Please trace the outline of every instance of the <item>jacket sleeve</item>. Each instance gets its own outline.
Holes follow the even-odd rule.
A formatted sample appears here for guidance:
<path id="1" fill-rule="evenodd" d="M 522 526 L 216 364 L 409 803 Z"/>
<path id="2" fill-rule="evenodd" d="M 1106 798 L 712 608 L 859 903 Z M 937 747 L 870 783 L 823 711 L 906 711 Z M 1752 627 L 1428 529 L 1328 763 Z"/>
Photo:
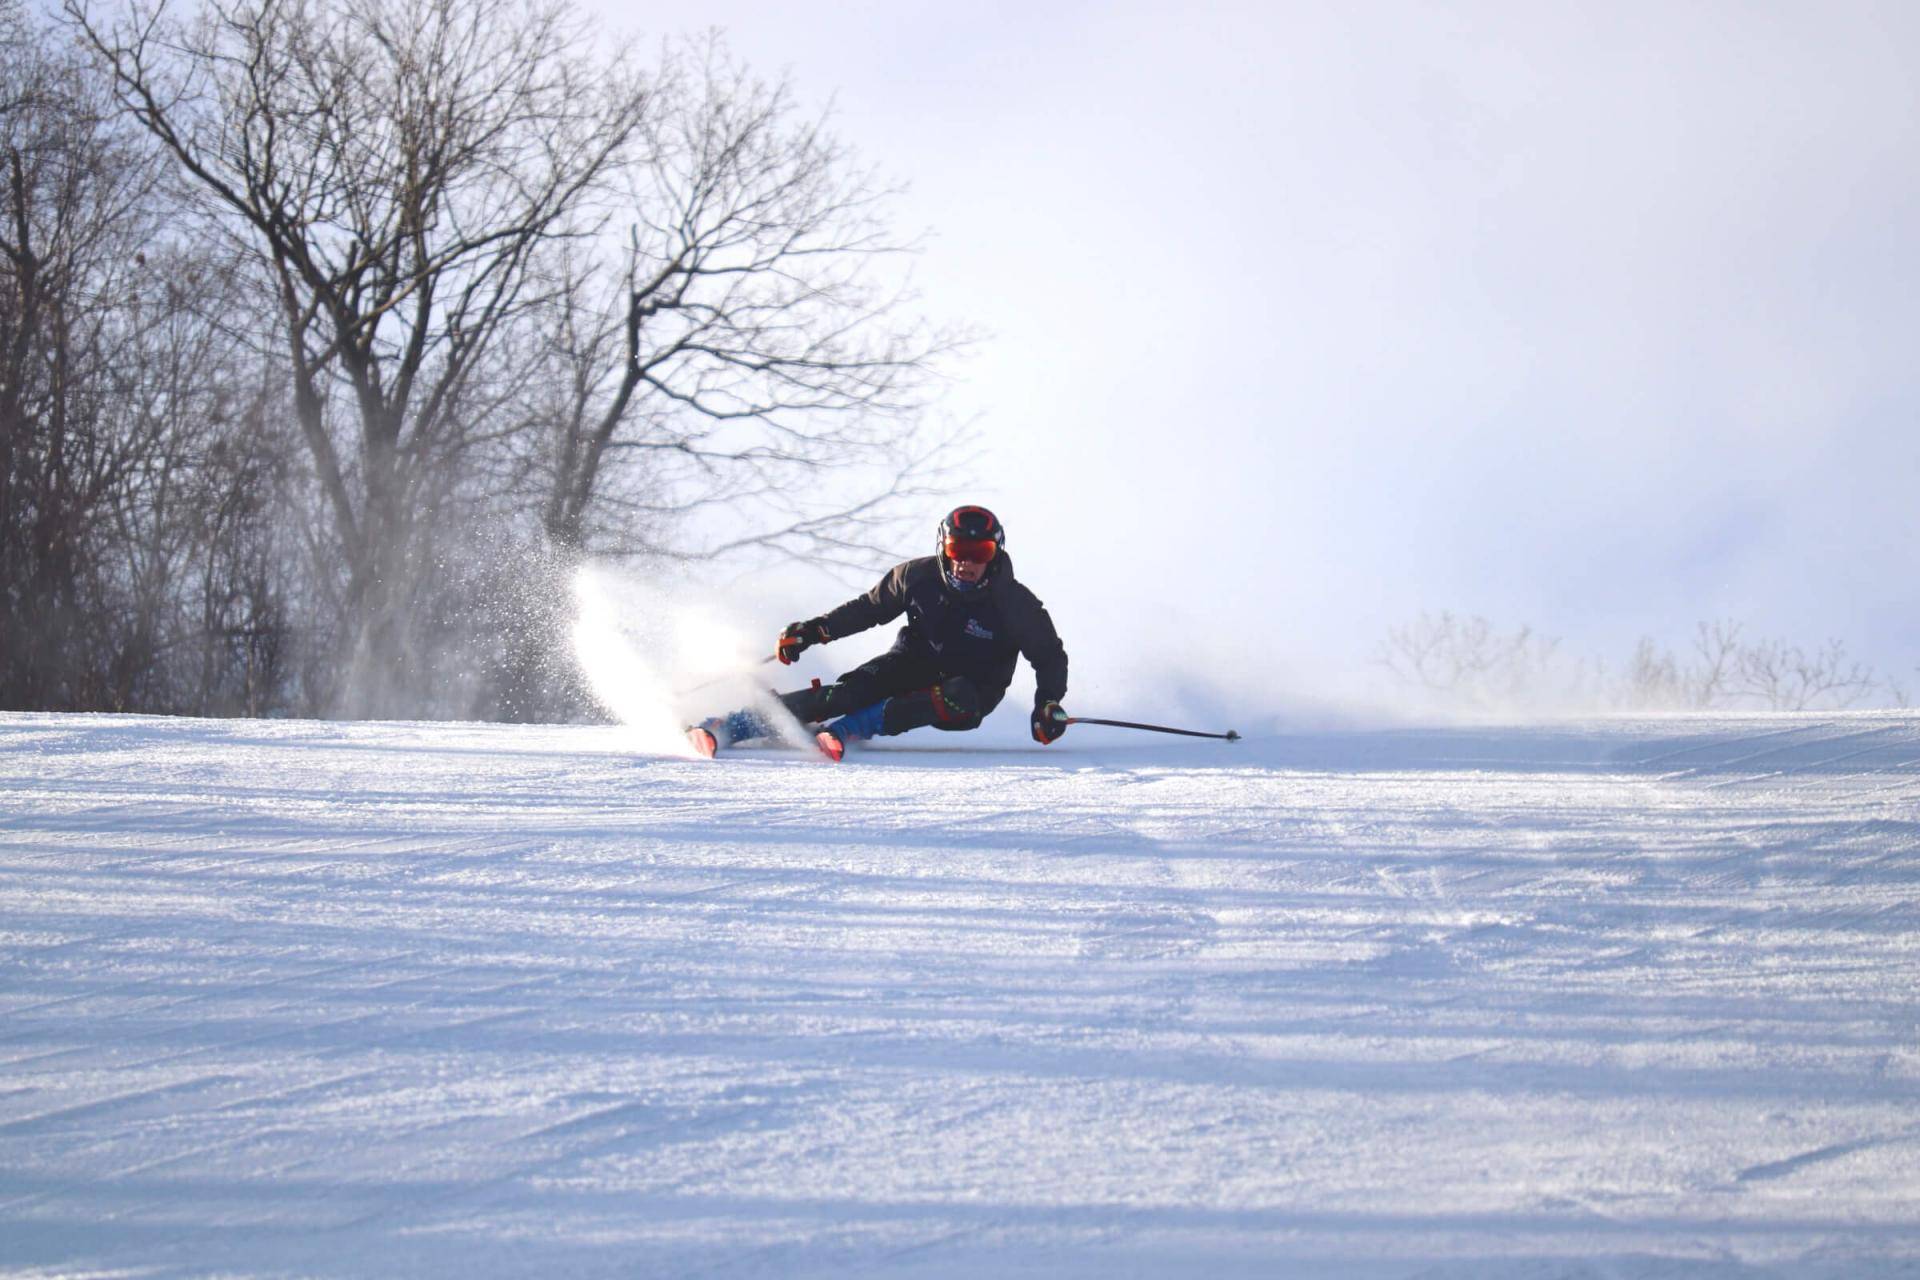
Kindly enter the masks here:
<path id="1" fill-rule="evenodd" d="M 1065 648 L 1044 605 L 1028 591 L 1018 636 L 1021 651 L 1035 672 L 1035 705 L 1063 700 L 1067 692 L 1068 658 Z"/>
<path id="2" fill-rule="evenodd" d="M 869 591 L 848 601 L 813 620 L 824 630 L 829 640 L 837 640 L 889 622 L 900 615 L 906 609 L 906 575 L 910 561 L 896 566 Z"/>

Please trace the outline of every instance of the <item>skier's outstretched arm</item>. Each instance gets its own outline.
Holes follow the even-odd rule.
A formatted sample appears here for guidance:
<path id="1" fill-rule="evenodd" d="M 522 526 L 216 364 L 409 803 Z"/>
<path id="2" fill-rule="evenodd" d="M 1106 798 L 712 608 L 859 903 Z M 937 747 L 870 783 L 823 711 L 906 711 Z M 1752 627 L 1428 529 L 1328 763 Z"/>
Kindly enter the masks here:
<path id="1" fill-rule="evenodd" d="M 789 624 L 777 641 L 776 653 L 783 664 L 790 664 L 808 647 L 855 634 L 890 621 L 904 612 L 906 605 L 905 579 L 908 562 L 895 567 L 869 591 L 816 618 Z"/>

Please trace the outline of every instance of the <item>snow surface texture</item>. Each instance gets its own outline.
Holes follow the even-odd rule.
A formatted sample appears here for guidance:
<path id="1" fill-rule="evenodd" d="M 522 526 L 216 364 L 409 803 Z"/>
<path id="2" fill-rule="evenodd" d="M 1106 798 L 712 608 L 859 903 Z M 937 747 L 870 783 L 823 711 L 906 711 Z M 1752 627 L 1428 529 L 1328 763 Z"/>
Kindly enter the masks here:
<path id="1" fill-rule="evenodd" d="M 624 729 L 0 716 L 0 1271 L 77 1276 L 1064 1276 L 1591 1277 L 1912 1275 L 1920 1265 L 1920 850 L 1920 716 L 1854 715 L 1590 720 L 1545 726 L 1325 733 L 1210 744 L 1080 727 L 1051 749 L 920 733 L 828 765 L 769 749 L 707 763 L 638 752 Z"/>

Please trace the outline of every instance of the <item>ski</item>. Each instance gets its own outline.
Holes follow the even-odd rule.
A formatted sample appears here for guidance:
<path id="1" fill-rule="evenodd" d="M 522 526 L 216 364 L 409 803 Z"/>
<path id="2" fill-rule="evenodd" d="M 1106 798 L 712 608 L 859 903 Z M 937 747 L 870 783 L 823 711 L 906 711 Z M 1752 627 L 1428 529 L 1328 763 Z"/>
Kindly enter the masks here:
<path id="1" fill-rule="evenodd" d="M 720 745 L 716 734 L 704 726 L 691 726 L 686 731 L 686 737 L 694 752 L 703 759 L 716 759 L 720 751 Z M 813 736 L 813 744 L 821 756 L 830 761 L 837 763 L 842 761 L 845 751 L 845 744 L 838 736 L 827 730 L 820 730 Z"/>

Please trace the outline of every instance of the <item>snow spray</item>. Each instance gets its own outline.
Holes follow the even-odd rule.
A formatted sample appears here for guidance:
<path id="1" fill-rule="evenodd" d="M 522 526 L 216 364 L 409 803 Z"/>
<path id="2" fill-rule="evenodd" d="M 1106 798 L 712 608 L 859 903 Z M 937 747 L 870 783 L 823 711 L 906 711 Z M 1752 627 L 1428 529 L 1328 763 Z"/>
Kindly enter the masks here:
<path id="1" fill-rule="evenodd" d="M 767 712 L 774 723 L 789 721 L 767 690 L 752 680 L 765 649 L 764 637 L 750 638 L 748 628 L 728 617 L 721 601 L 702 599 L 690 586 L 589 564 L 577 569 L 572 587 L 576 613 L 571 635 L 574 653 L 591 695 L 613 718 L 636 733 L 636 749 L 651 753 L 693 755 L 683 732 L 686 725 L 709 715 L 748 705 Z"/>

